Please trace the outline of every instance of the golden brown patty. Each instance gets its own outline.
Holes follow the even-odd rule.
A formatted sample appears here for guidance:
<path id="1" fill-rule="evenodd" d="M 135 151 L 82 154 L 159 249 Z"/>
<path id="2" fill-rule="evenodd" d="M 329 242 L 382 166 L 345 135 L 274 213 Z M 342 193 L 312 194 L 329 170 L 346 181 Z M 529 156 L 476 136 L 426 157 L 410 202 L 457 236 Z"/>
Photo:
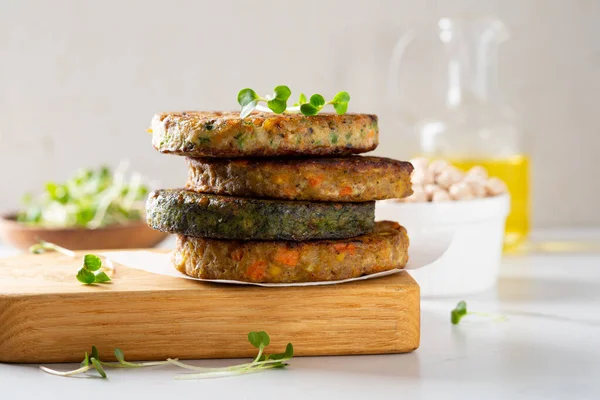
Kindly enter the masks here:
<path id="1" fill-rule="evenodd" d="M 408 238 L 405 229 L 395 222 L 384 221 L 376 223 L 375 230 L 371 233 L 345 240 L 324 240 L 301 242 L 273 241 L 240 241 L 194 238 L 181 235 L 177 235 L 177 245 L 172 257 L 174 265 L 178 270 L 190 276 L 205 279 L 223 279 L 267 283 L 284 283 L 338 280 L 352 278 L 405 266 L 408 259 Z"/>
<path id="2" fill-rule="evenodd" d="M 346 155 L 365 152 L 375 149 L 378 143 L 377 115 L 349 114 L 339 115 L 326 113 L 308 117 L 300 114 L 278 114 L 254 112 L 243 120 L 239 116 L 239 112 L 199 112 L 189 111 L 160 113 L 155 115 L 152 121 L 153 145 L 159 152 L 198 157 L 235 157 L 293 155 Z"/>
<path id="3" fill-rule="evenodd" d="M 412 193 L 410 177 L 413 168 L 410 163 L 379 157 L 351 156 L 336 158 L 304 158 L 224 159 L 206 158 L 198 159 L 188 158 L 188 177 L 186 188 L 198 192 L 247 197 L 297 200 L 339 202 L 359 202 L 407 197 Z"/>

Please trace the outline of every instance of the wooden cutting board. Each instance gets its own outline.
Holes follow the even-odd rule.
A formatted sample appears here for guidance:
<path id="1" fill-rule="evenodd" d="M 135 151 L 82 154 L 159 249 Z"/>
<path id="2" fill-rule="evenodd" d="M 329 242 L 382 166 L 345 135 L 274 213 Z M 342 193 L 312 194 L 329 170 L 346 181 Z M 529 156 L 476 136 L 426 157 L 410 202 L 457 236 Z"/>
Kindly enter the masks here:
<path id="1" fill-rule="evenodd" d="M 419 346 L 420 328 L 419 287 L 406 272 L 376 279 L 338 285 L 272 288 L 207 283 L 162 276 L 118 265 L 112 284 L 89 286 L 81 285 L 74 276 L 82 261 L 79 255 L 75 260 L 55 252 L 41 255 L 24 255 L 0 260 L 0 362 L 78 362 L 93 344 L 99 348 L 101 357 L 111 360 L 114 347 L 121 347 L 129 360 L 157 360 L 175 356 L 184 359 L 246 357 L 255 355 L 255 350 L 247 341 L 247 332 L 254 330 L 265 330 L 271 337 L 270 352 L 283 351 L 286 344 L 292 342 L 298 356 L 399 353 L 413 351 Z"/>

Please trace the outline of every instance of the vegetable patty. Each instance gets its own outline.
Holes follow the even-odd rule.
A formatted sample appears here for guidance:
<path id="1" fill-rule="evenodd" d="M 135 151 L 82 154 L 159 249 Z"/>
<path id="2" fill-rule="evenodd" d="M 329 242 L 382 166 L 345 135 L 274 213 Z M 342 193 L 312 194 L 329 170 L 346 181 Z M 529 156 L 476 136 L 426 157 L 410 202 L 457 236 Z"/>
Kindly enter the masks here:
<path id="1" fill-rule="evenodd" d="M 248 197 L 315 201 L 360 202 L 396 198 L 403 198 L 412 194 L 410 175 L 413 168 L 410 163 L 379 157 L 352 156 L 336 158 L 296 158 L 226 159 L 206 158 L 196 159 L 188 158 L 188 177 L 186 188 L 198 192 Z"/>
<path id="2" fill-rule="evenodd" d="M 277 200 L 263 200 L 202 194 L 181 189 L 157 190 L 149 195 L 146 208 L 148 226 L 155 229 L 171 233 L 180 233 L 190 236 L 228 239 L 293 240 L 297 241 L 315 239 L 349 238 L 370 232 L 374 225 L 375 202 L 353 203 L 327 203 Z"/>
<path id="3" fill-rule="evenodd" d="M 238 241 L 195 238 L 178 235 L 176 249 L 172 256 L 173 265 L 180 271 L 192 277 L 207 279 L 223 279 L 267 283 L 282 283 L 328 281 L 352 278 L 405 266 L 408 259 L 408 247 L 409 241 L 405 229 L 395 222 L 385 221 L 376 223 L 372 233 L 345 240 L 325 240 L 302 242 L 270 241 Z"/>
<path id="4" fill-rule="evenodd" d="M 325 113 L 310 117 L 299 114 L 275 114 L 254 112 L 244 119 L 239 118 L 239 112 L 170 112 L 156 114 L 152 120 L 153 146 L 162 153 L 170 153 L 195 157 L 234 157 L 296 155 L 346 155 L 366 152 L 375 149 L 378 143 L 378 133 L 377 116 L 364 114 L 347 114 L 341 115 Z"/>

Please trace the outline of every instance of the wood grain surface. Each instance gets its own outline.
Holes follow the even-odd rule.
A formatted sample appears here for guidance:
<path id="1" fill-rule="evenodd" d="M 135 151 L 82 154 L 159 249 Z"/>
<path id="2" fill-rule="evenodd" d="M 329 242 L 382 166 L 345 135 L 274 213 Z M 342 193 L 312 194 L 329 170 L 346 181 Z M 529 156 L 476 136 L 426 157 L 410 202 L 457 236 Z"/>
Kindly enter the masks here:
<path id="1" fill-rule="evenodd" d="M 414 351 L 419 345 L 420 331 L 419 286 L 406 272 L 376 279 L 338 285 L 303 287 L 270 288 L 206 283 L 163 276 L 119 266 L 111 284 L 86 286 L 79 283 L 75 277 L 81 258 L 74 259 L 55 253 L 39 255 L 24 255 L 0 260 L 0 362 L 66 362 L 81 361 L 85 352 L 95 345 L 99 348 L 101 357 L 111 360 L 114 347 L 121 347 L 129 360 L 157 360 L 175 356 L 182 359 L 248 357 L 256 353 L 247 341 L 247 332 L 254 330 L 266 330 L 271 337 L 270 352 L 282 351 L 288 342 L 293 342 L 296 356 L 397 353 Z"/>

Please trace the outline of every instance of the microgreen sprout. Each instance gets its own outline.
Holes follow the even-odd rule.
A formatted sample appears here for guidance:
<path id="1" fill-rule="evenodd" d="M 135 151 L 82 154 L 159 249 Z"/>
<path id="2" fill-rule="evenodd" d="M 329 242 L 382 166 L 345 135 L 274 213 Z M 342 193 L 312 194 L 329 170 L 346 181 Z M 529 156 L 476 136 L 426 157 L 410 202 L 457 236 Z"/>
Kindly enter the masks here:
<path id="1" fill-rule="evenodd" d="M 101 259 L 97 255 L 91 254 L 86 254 L 83 259 L 82 265 L 76 275 L 77 280 L 84 284 L 103 283 L 111 282 L 111 275 L 113 275 L 115 270 L 110 260 L 106 259 L 106 266 L 103 266 Z M 47 251 L 56 251 L 73 258 L 76 257 L 76 253 L 70 250 L 52 243 L 43 241 L 39 241 L 39 243 L 32 245 L 29 249 L 30 252 L 34 254 L 41 254 Z"/>
<path id="2" fill-rule="evenodd" d="M 128 224 L 132 221 L 139 221 L 144 219 L 145 202 L 149 189 L 140 173 L 127 174 L 127 162 L 122 162 L 114 172 L 106 166 L 95 169 L 82 169 L 76 172 L 63 183 L 53 182 L 47 182 L 42 193 L 37 197 L 27 193 L 22 200 L 23 207 L 17 216 L 17 221 L 32 226 L 55 228 L 76 227 L 93 229 L 110 225 Z"/>
<path id="3" fill-rule="evenodd" d="M 465 301 L 459 301 L 457 305 L 451 312 L 451 323 L 455 325 L 459 323 L 463 316 L 467 315 L 467 305 Z"/>
<path id="4" fill-rule="evenodd" d="M 82 283 L 86 284 L 101 283 L 105 283 L 111 281 L 111 278 L 107 275 L 105 271 L 101 270 L 102 266 L 102 262 L 100 258 L 96 255 L 92 254 L 85 254 L 83 261 L 82 266 L 79 270 L 76 275 L 77 279 Z"/>
<path id="5" fill-rule="evenodd" d="M 265 347 L 269 345 L 270 341 L 269 335 L 263 331 L 258 332 L 249 332 L 248 339 L 251 345 L 258 349 L 258 353 L 252 362 L 228 367 L 216 368 L 208 368 L 195 366 L 181 362 L 176 358 L 162 361 L 135 363 L 126 361 L 123 351 L 117 347 L 114 351 L 114 355 L 118 362 L 106 362 L 100 360 L 99 353 L 96 347 L 93 345 L 91 353 L 85 353 L 84 359 L 81 363 L 79 368 L 71 371 L 58 371 L 40 365 L 40 369 L 50 374 L 67 377 L 82 374 L 94 369 L 103 379 L 108 376 L 103 368 L 138 368 L 165 365 L 170 364 L 185 369 L 198 372 L 196 373 L 176 376 L 176 379 L 201 379 L 233 376 L 258 372 L 269 369 L 282 368 L 287 367 L 287 363 L 293 356 L 293 347 L 290 342 L 286 347 L 285 352 L 276 354 L 264 354 Z"/>
<path id="6" fill-rule="evenodd" d="M 328 101 L 320 94 L 313 94 L 308 101 L 304 93 L 300 93 L 299 100 L 291 107 L 287 107 L 287 101 L 291 94 L 291 90 L 286 86 L 281 85 L 274 88 L 273 94 L 263 97 L 259 96 L 255 91 L 249 88 L 242 89 L 238 94 L 238 102 L 241 107 L 240 117 L 245 118 L 254 110 L 266 112 L 273 112 L 277 114 L 288 113 L 301 113 L 307 116 L 312 116 L 317 114 L 322 110 L 325 105 L 332 105 L 338 115 L 346 114 L 350 98 L 349 94 L 345 91 L 337 93 L 332 100 Z M 261 102 L 267 102 L 267 107 L 258 104 Z"/>
<path id="7" fill-rule="evenodd" d="M 458 302 L 456 306 L 451 312 L 451 320 L 452 324 L 456 325 L 460 322 L 462 318 L 468 315 L 476 315 L 486 317 L 494 317 L 498 320 L 505 320 L 507 317 L 500 315 L 493 315 L 488 313 L 467 311 L 467 303 L 463 300 Z"/>
<path id="8" fill-rule="evenodd" d="M 341 115 L 346 113 L 348 107 L 348 103 L 350 100 L 350 95 L 346 92 L 339 92 L 333 99 L 327 102 L 325 100 L 322 95 L 316 94 L 312 95 L 309 102 L 306 102 L 300 106 L 301 113 L 308 116 L 315 115 L 319 113 L 325 105 L 329 104 L 333 106 L 337 114 Z"/>
<path id="9" fill-rule="evenodd" d="M 170 364 L 169 361 L 148 362 L 140 363 L 133 363 L 125 361 L 123 351 L 117 348 L 113 351 L 117 362 L 109 362 L 101 361 L 96 346 L 92 346 L 92 350 L 89 354 L 86 352 L 83 360 L 80 364 L 80 367 L 74 370 L 68 371 L 57 371 L 44 366 L 40 366 L 41 370 L 50 374 L 66 377 L 78 375 L 94 369 L 99 374 L 101 378 L 108 378 L 104 368 L 137 368 L 155 366 Z"/>
<path id="10" fill-rule="evenodd" d="M 306 103 L 307 103 L 307 99 L 304 93 L 301 93 L 299 97 L 299 98 L 298 102 L 294 103 L 293 107 L 298 107 Z"/>
<path id="11" fill-rule="evenodd" d="M 60 253 L 69 257 L 75 257 L 75 252 L 55 244 L 41 240 L 37 243 L 29 247 L 29 251 L 33 254 L 42 254 L 48 251 L 55 251 Z"/>
<path id="12" fill-rule="evenodd" d="M 205 368 L 192 366 L 176 361 L 172 361 L 173 364 L 191 370 L 199 371 L 199 373 L 193 374 L 187 374 L 176 376 L 176 379 L 201 379 L 233 376 L 258 372 L 269 369 L 282 368 L 286 367 L 287 363 L 293 356 L 293 347 L 291 343 L 288 343 L 284 352 L 275 354 L 265 354 L 264 349 L 269 345 L 270 341 L 269 335 L 263 331 L 258 332 L 250 332 L 248 335 L 248 340 L 252 346 L 258 349 L 258 354 L 252 362 L 223 368 Z"/>

